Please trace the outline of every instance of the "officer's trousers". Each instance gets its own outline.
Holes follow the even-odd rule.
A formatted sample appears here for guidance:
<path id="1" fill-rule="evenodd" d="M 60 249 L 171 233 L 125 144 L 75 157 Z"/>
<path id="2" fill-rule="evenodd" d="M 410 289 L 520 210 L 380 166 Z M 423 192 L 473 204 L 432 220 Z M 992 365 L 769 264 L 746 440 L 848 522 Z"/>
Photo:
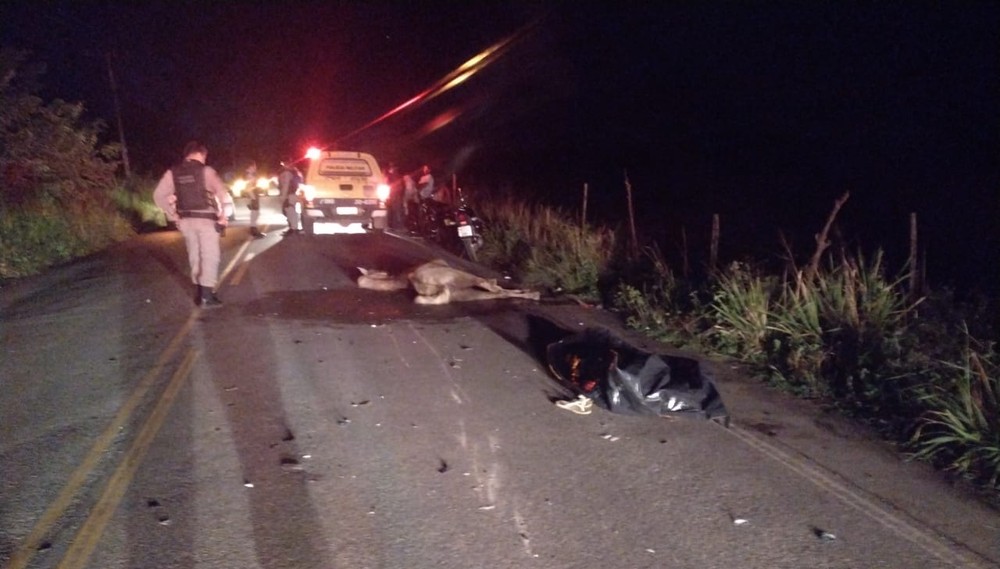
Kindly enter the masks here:
<path id="1" fill-rule="evenodd" d="M 211 219 L 191 218 L 183 218 L 178 221 L 177 225 L 185 240 L 191 271 L 192 284 L 213 288 L 217 285 L 220 261 L 220 236 L 216 229 L 216 221 Z"/>

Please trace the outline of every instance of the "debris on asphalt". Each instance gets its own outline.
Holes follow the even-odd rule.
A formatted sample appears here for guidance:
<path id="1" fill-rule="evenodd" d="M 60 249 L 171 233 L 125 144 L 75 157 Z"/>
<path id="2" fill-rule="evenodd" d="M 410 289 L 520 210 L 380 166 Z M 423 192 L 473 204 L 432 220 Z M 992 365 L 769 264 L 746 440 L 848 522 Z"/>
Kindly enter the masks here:
<path id="1" fill-rule="evenodd" d="M 550 372 L 573 392 L 614 413 L 630 415 L 655 415 L 665 417 L 684 417 L 728 420 L 728 414 L 712 377 L 696 359 L 648 352 L 628 344 L 604 328 L 587 328 L 583 332 L 569 336 L 551 344 L 546 349 L 546 358 Z M 566 406 L 559 406 L 580 413 L 590 412 L 582 408 L 578 411 Z"/>
<path id="2" fill-rule="evenodd" d="M 740 518 L 734 518 L 732 522 L 736 525 L 744 525 L 749 523 L 750 522 L 746 519 Z"/>
<path id="3" fill-rule="evenodd" d="M 568 410 L 574 413 L 584 415 L 592 413 L 593 400 L 582 394 L 575 399 L 571 400 L 556 401 L 555 405 L 561 409 Z"/>
<path id="4" fill-rule="evenodd" d="M 812 529 L 815 536 L 823 541 L 832 541 L 837 539 L 835 534 L 832 533 L 817 527 L 813 527 Z"/>
<path id="5" fill-rule="evenodd" d="M 357 407 L 367 405 L 370 403 L 370 400 L 361 400 L 363 401 L 355 402 L 351 402 L 351 406 L 353 407 Z"/>
<path id="6" fill-rule="evenodd" d="M 349 419 L 345 417 L 341 417 L 341 418 L 337 420 L 337 424 L 342 426 L 346 425 L 350 423 L 350 419 Z"/>
<path id="7" fill-rule="evenodd" d="M 245 479 L 243 485 L 248 488 L 253 488 L 254 486 L 254 484 L 250 481 Z"/>
<path id="8" fill-rule="evenodd" d="M 444 473 L 448 471 L 449 467 L 446 461 L 442 459 L 441 458 L 440 463 L 440 464 L 437 470 L 440 473 Z"/>
<path id="9" fill-rule="evenodd" d="M 495 509 L 495 504 L 492 504 L 488 505 L 480 506 L 478 509 L 482 511 L 487 511 Z"/>

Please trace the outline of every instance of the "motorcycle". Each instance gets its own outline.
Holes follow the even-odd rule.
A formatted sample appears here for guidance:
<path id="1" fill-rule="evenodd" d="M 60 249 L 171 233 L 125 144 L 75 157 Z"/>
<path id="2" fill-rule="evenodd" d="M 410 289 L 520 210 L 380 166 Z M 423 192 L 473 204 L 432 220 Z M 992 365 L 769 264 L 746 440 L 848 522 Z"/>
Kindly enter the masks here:
<path id="1" fill-rule="evenodd" d="M 478 253 L 484 242 L 483 232 L 484 228 L 483 222 L 468 204 L 460 188 L 456 190 L 458 204 L 453 207 L 448 204 L 431 199 L 420 201 L 420 234 L 444 248 L 453 250 L 474 262 L 478 262 Z"/>

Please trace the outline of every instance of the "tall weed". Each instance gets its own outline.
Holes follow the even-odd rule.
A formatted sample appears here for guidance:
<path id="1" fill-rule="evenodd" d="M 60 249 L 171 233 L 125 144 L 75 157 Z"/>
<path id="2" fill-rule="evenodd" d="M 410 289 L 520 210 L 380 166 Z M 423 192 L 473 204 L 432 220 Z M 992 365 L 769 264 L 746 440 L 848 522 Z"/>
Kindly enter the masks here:
<path id="1" fill-rule="evenodd" d="M 806 397 L 825 397 L 830 391 L 823 375 L 823 367 L 829 356 L 830 348 L 825 342 L 827 325 L 824 316 L 822 288 L 814 286 L 813 281 L 806 280 L 802 272 L 797 272 L 792 280 L 783 280 L 778 299 L 772 306 L 771 322 L 769 326 L 766 345 L 767 359 L 772 382 L 790 391 Z"/>
<path id="2" fill-rule="evenodd" d="M 594 300 L 600 297 L 599 285 L 615 242 L 613 233 L 603 228 L 581 227 L 566 214 L 548 206 L 532 205 L 508 199 L 478 205 L 479 213 L 486 222 L 484 246 L 480 253 L 484 261 L 511 274 L 525 286 L 545 289 L 549 291 L 575 295 Z"/>
<path id="3" fill-rule="evenodd" d="M 827 375 L 832 390 L 836 397 L 848 404 L 862 407 L 878 415 L 904 403 L 908 386 L 901 383 L 891 370 L 902 354 L 902 337 L 906 332 L 906 318 L 912 308 L 907 299 L 904 276 L 891 280 L 885 277 L 881 251 L 868 263 L 859 252 L 856 259 L 844 258 L 839 267 L 827 272 L 824 277 L 817 280 L 823 299 L 823 316 L 827 329 L 826 343 L 832 356 L 828 363 Z"/>
<path id="4" fill-rule="evenodd" d="M 130 221 L 137 230 L 151 230 L 166 227 L 167 223 L 166 217 L 163 211 L 155 205 L 152 196 L 156 184 L 156 180 L 145 178 L 137 177 L 124 184 L 118 184 L 111 193 L 111 198 L 121 214 Z"/>
<path id="5" fill-rule="evenodd" d="M 55 264 L 102 250 L 112 243 L 124 240 L 135 234 L 131 225 L 113 209 L 89 207 L 85 204 L 60 204 L 51 199 L 35 202 L 31 208 L 17 208 L 9 210 L 0 219 L 0 277 L 5 278 L 29 276 Z"/>
<path id="6" fill-rule="evenodd" d="M 767 335 L 771 313 L 771 302 L 777 286 L 776 280 L 757 274 L 747 264 L 735 262 L 717 276 L 709 312 L 714 323 L 708 335 L 711 342 L 721 353 L 742 358 L 755 363 L 763 362 L 765 354 L 764 340 Z"/>
<path id="7" fill-rule="evenodd" d="M 920 419 L 919 425 L 910 441 L 913 458 L 931 461 L 963 476 L 982 482 L 995 489 L 1000 488 L 1000 370 L 994 346 L 981 344 L 968 337 L 968 344 L 960 362 L 940 362 L 946 372 L 946 381 L 928 387 L 920 399 L 930 409 Z"/>
<path id="8" fill-rule="evenodd" d="M 700 314 L 698 298 L 683 281 L 677 278 L 666 262 L 658 247 L 652 246 L 644 250 L 644 255 L 632 263 L 619 268 L 622 280 L 616 283 L 612 292 L 612 306 L 623 315 L 626 325 L 660 341 L 666 342 L 678 347 L 700 347 L 703 319 Z"/>

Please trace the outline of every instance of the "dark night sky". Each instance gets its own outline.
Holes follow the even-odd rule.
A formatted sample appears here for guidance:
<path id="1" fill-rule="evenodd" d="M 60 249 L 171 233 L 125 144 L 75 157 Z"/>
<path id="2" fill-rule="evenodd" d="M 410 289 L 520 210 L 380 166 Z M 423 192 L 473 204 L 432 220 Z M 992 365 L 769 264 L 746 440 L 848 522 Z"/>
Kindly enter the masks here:
<path id="1" fill-rule="evenodd" d="M 93 116 L 115 124 L 104 54 L 113 51 L 127 141 L 135 169 L 156 174 L 174 160 L 187 138 L 203 138 L 210 147 L 209 161 L 224 170 L 253 158 L 264 166 L 301 153 L 310 142 L 368 150 L 408 168 L 427 162 L 474 192 L 509 184 L 535 196 L 569 198 L 576 207 L 583 182 L 591 186 L 592 208 L 620 221 L 624 208 L 623 172 L 628 170 L 645 230 L 675 244 L 683 224 L 692 243 L 707 231 L 711 213 L 720 212 L 732 252 L 779 252 L 778 227 L 806 254 L 835 197 L 850 189 L 852 196 L 840 217 L 845 236 L 868 248 L 884 245 L 898 262 L 906 244 L 908 212 L 919 214 L 933 281 L 983 284 L 996 293 L 1000 191 L 1000 2 L 782 2 L 600 3 L 582 8 L 573 3 L 215 2 L 209 3 L 7 2 L 0 6 L 2 45 L 28 49 L 48 65 L 45 96 L 84 101 Z M 369 127 L 363 126 L 425 89 L 474 54 L 533 23 L 505 53 L 459 87 Z M 455 119 L 430 133 L 426 127 L 443 114 Z"/>

